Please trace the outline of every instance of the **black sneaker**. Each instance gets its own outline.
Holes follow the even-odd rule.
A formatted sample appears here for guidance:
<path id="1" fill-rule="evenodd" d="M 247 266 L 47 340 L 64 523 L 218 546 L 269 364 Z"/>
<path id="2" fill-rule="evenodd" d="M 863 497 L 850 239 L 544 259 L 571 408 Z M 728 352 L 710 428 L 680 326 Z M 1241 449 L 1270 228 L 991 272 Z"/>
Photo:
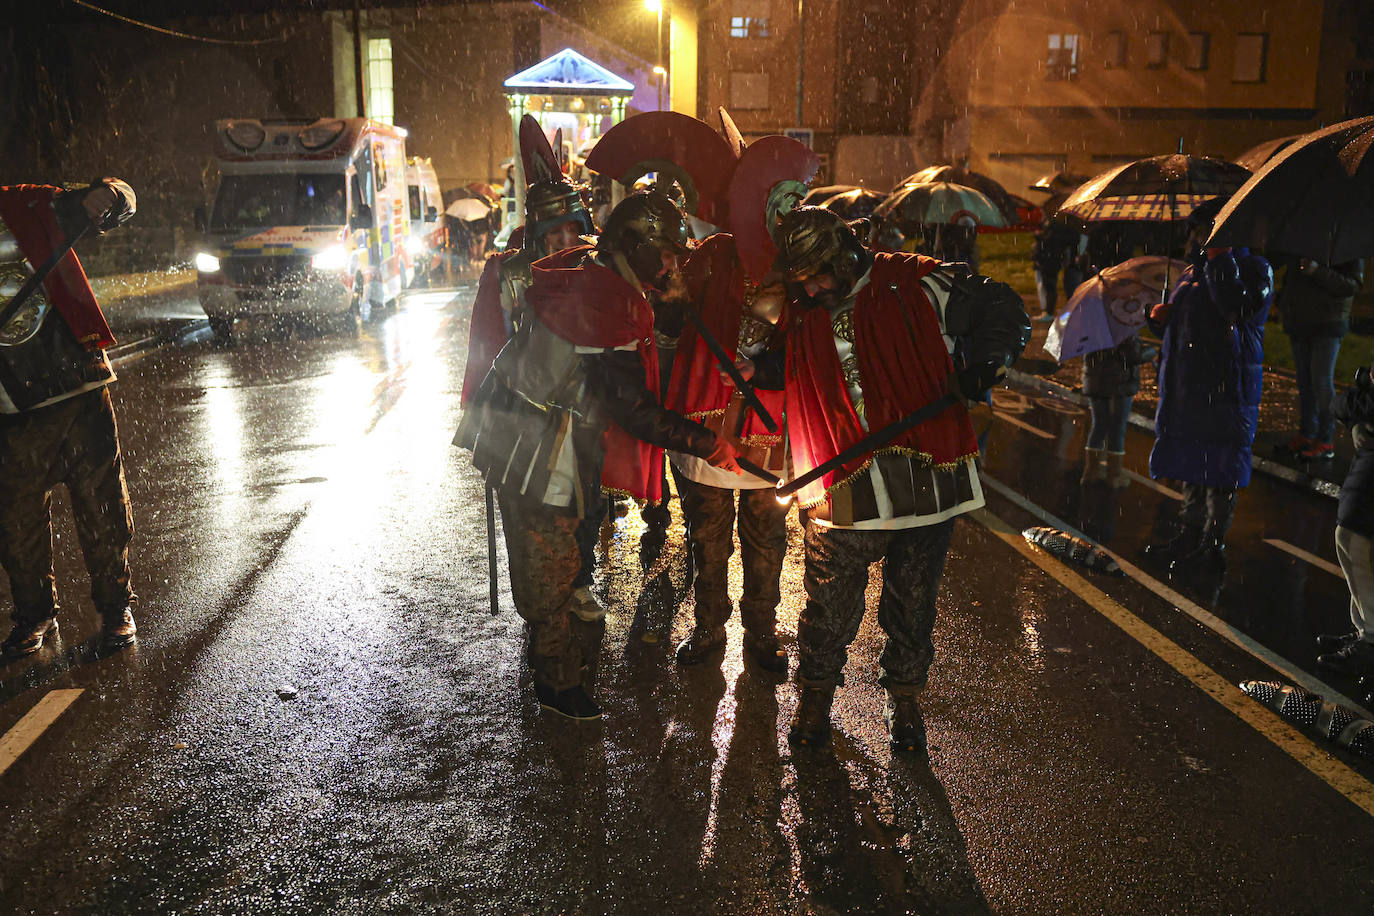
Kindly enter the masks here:
<path id="1" fill-rule="evenodd" d="M 129 607 L 125 607 L 117 611 L 102 614 L 102 623 L 100 641 L 101 650 L 107 652 L 117 651 L 130 645 L 135 641 L 137 629 Z"/>
<path id="2" fill-rule="evenodd" d="M 689 636 L 680 643 L 676 650 L 676 659 L 678 664 L 689 665 L 700 663 L 715 653 L 723 651 L 727 637 L 725 626 L 705 627 L 697 625 Z"/>
<path id="3" fill-rule="evenodd" d="M 1374 643 L 1361 639 L 1352 642 L 1333 652 L 1318 656 L 1316 664 L 1330 671 L 1343 674 L 1361 676 L 1374 673 Z"/>
<path id="4" fill-rule="evenodd" d="M 55 638 L 58 632 L 58 625 L 55 618 L 48 618 L 32 623 L 15 623 L 8 637 L 0 645 L 0 656 L 6 659 L 15 659 L 27 656 L 37 652 L 48 638 Z"/>
<path id="5" fill-rule="evenodd" d="M 540 706 L 567 718 L 581 721 L 601 719 L 603 712 L 601 708 L 580 684 L 559 691 L 541 684 L 535 684 L 535 690 Z"/>
<path id="6" fill-rule="evenodd" d="M 746 631 L 743 642 L 744 653 L 746 658 L 765 671 L 775 674 L 787 674 L 789 661 L 788 653 L 780 644 L 775 633 L 768 633 L 755 637 Z"/>
<path id="7" fill-rule="evenodd" d="M 895 752 L 925 755 L 927 751 L 927 738 L 924 720 L 915 694 L 907 692 L 897 693 L 888 691 L 885 710 L 885 720 L 889 734 L 891 748 Z"/>
<path id="8" fill-rule="evenodd" d="M 1362 638 L 1362 633 L 1358 631 L 1351 631 L 1343 634 L 1319 634 L 1316 638 L 1317 647 L 1324 653 L 1333 652 L 1342 648 L 1349 644 Z"/>

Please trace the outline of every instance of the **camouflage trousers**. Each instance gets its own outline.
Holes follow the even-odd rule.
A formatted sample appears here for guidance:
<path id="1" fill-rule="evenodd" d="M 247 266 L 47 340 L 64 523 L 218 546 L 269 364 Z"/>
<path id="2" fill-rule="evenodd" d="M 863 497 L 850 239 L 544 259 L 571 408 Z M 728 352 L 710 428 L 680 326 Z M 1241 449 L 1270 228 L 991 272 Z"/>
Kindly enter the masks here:
<path id="1" fill-rule="evenodd" d="M 879 661 L 883 672 L 880 682 L 887 687 L 924 687 L 934 652 L 931 636 L 936 616 L 936 601 L 954 523 L 952 519 L 934 525 L 896 530 L 865 530 L 826 528 L 808 520 L 805 531 L 805 584 L 807 600 L 798 624 L 799 677 L 807 681 L 840 682 L 849 647 L 857 636 L 865 610 L 865 593 L 871 564 L 885 560 L 877 620 L 887 638 Z"/>
<path id="2" fill-rule="evenodd" d="M 70 495 L 77 533 L 91 582 L 91 593 L 98 612 L 115 612 L 134 602 L 127 556 L 133 525 L 113 409 L 108 391 L 103 387 L 44 408 L 0 417 L 0 560 L 9 579 L 14 605 L 12 616 L 17 623 L 31 623 L 54 616 L 58 607 L 53 561 L 51 513 L 51 493 L 58 484 L 65 484 Z"/>
<path id="3" fill-rule="evenodd" d="M 696 569 L 694 589 L 696 622 L 702 626 L 723 625 L 730 618 L 733 608 L 728 589 L 728 563 L 734 551 L 734 530 L 737 522 L 744 579 L 740 607 L 742 621 L 747 632 L 770 634 L 775 630 L 777 607 L 781 598 L 779 581 L 786 551 L 786 515 L 788 507 L 779 503 L 772 488 L 733 490 L 697 483 L 678 473 L 676 478 Z"/>
<path id="4" fill-rule="evenodd" d="M 571 609 L 574 584 L 583 563 L 577 537 L 579 518 L 564 511 L 536 502 L 498 494 L 508 556 L 510 584 L 517 613 L 530 625 L 531 659 L 535 681 L 558 690 L 579 684 L 583 648 L 579 646 L 580 634 L 575 631 L 583 622 L 575 621 Z"/>

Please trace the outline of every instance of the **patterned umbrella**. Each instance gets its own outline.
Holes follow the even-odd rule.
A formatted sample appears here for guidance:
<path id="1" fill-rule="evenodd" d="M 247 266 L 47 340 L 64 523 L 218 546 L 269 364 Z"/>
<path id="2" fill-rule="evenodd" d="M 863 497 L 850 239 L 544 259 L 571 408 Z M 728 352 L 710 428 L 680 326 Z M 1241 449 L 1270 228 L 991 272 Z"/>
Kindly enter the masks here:
<path id="1" fill-rule="evenodd" d="M 1232 195 L 1250 176 L 1249 169 L 1223 160 L 1177 154 L 1171 154 L 1134 161 L 1102 173 L 1079 187 L 1059 208 L 1059 213 L 1073 215 L 1089 222 L 1120 220 L 1167 222 L 1186 218 L 1196 206 L 1211 198 Z"/>
<path id="2" fill-rule="evenodd" d="M 1064 310 L 1054 319 L 1043 348 L 1058 361 L 1063 362 L 1086 353 L 1115 347 L 1143 326 L 1150 307 L 1163 299 L 1166 288 L 1176 285 L 1186 267 L 1182 262 L 1158 256 L 1137 257 L 1103 270 L 1077 287 Z"/>
<path id="3" fill-rule="evenodd" d="M 945 182 L 907 184 L 890 196 L 872 212 L 875 223 L 887 217 L 894 217 L 902 222 L 932 224 L 956 224 L 967 216 L 980 228 L 1003 228 L 1007 222 L 1001 211 L 987 196 L 972 188 Z"/>
<path id="4" fill-rule="evenodd" d="M 1030 201 L 1009 192 L 997 181 L 989 176 L 957 166 L 945 164 L 929 166 L 907 176 L 891 192 L 898 193 L 905 185 L 944 182 L 969 187 L 983 194 L 990 199 L 1002 214 L 1007 226 L 1038 221 L 1039 217 L 1034 215 L 1034 206 Z"/>

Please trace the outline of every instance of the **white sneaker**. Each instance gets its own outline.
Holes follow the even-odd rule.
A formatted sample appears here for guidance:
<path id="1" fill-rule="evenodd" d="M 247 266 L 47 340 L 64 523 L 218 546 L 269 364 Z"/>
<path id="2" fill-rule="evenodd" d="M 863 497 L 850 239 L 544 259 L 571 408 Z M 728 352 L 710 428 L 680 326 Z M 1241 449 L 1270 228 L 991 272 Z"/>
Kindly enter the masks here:
<path id="1" fill-rule="evenodd" d="M 580 619 L 587 622 L 594 622 L 605 617 L 606 610 L 597 600 L 589 588 L 584 586 L 575 589 L 572 594 L 572 611 Z"/>

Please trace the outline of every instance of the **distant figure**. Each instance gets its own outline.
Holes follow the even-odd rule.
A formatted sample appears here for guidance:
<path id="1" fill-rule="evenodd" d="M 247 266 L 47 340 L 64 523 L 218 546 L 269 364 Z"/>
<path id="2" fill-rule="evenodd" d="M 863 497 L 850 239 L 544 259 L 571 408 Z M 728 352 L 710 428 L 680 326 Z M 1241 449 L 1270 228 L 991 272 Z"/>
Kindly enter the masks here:
<path id="1" fill-rule="evenodd" d="M 1286 258 L 1284 278 L 1275 303 L 1281 312 L 1284 330 L 1291 339 L 1298 389 L 1299 429 L 1280 449 L 1285 453 L 1306 460 L 1330 459 L 1334 453 L 1335 418 L 1332 411 L 1334 369 L 1342 338 L 1349 330 L 1351 309 L 1354 297 L 1363 283 L 1363 261 L 1357 260 L 1328 266 L 1310 258 Z"/>
<path id="2" fill-rule="evenodd" d="M 14 626 L 0 648 L 6 660 L 33 654 L 58 632 L 50 505 L 52 492 L 60 483 L 67 487 L 101 628 L 100 648 L 111 652 L 134 642 L 136 630 L 130 607 L 137 600 L 131 587 L 128 554 L 132 522 L 115 418 L 107 385 L 116 378 L 104 351 L 114 340 L 75 253 L 69 251 L 0 328 L 0 560 L 10 580 Z M 0 188 L 0 310 L 14 300 L 28 278 L 78 233 L 111 230 L 134 216 L 137 198 L 125 182 L 109 177 L 88 187 L 67 191 L 51 186 L 23 185 Z"/>
<path id="3" fill-rule="evenodd" d="M 1354 676 L 1374 675 L 1374 390 L 1368 366 L 1357 372 L 1355 385 L 1336 400 L 1334 411 L 1338 419 L 1350 426 L 1356 453 L 1341 489 L 1335 536 L 1337 555 L 1351 595 L 1350 614 L 1353 630 L 1345 634 L 1318 636 L 1318 647 L 1324 651 L 1316 661 L 1325 669 Z"/>
<path id="4" fill-rule="evenodd" d="M 1251 474 L 1251 451 L 1257 426 L 1263 374 L 1263 333 L 1274 286 L 1269 262 L 1242 249 L 1201 247 L 1224 200 L 1215 197 L 1195 209 L 1188 219 L 1191 230 L 1187 247 L 1192 261 L 1168 302 L 1155 307 L 1149 321 L 1162 338 L 1155 445 L 1150 458 L 1150 476 L 1182 481 L 1183 499 L 1177 533 L 1170 540 L 1149 545 L 1145 551 L 1153 558 L 1171 561 L 1176 569 L 1224 566 L 1224 540 L 1233 520 L 1237 489 L 1248 485 Z"/>
<path id="5" fill-rule="evenodd" d="M 1062 271 L 1064 295 L 1066 302 L 1083 279 L 1080 261 L 1081 250 L 1085 244 L 1084 237 L 1072 226 L 1061 220 L 1050 219 L 1035 234 L 1032 252 L 1032 259 L 1041 313 L 1037 320 L 1046 322 L 1054 320 L 1057 306 L 1059 277 Z"/>
<path id="6" fill-rule="evenodd" d="M 1137 334 L 1133 334 L 1117 347 L 1085 353 L 1082 373 L 1082 393 L 1090 399 L 1091 426 L 1086 440 L 1084 469 L 1081 478 L 1082 483 L 1105 482 L 1114 489 L 1124 488 L 1130 484 L 1124 466 L 1125 443 L 1134 398 L 1140 387 L 1140 366 L 1154 358 L 1157 351 L 1144 345 Z"/>

